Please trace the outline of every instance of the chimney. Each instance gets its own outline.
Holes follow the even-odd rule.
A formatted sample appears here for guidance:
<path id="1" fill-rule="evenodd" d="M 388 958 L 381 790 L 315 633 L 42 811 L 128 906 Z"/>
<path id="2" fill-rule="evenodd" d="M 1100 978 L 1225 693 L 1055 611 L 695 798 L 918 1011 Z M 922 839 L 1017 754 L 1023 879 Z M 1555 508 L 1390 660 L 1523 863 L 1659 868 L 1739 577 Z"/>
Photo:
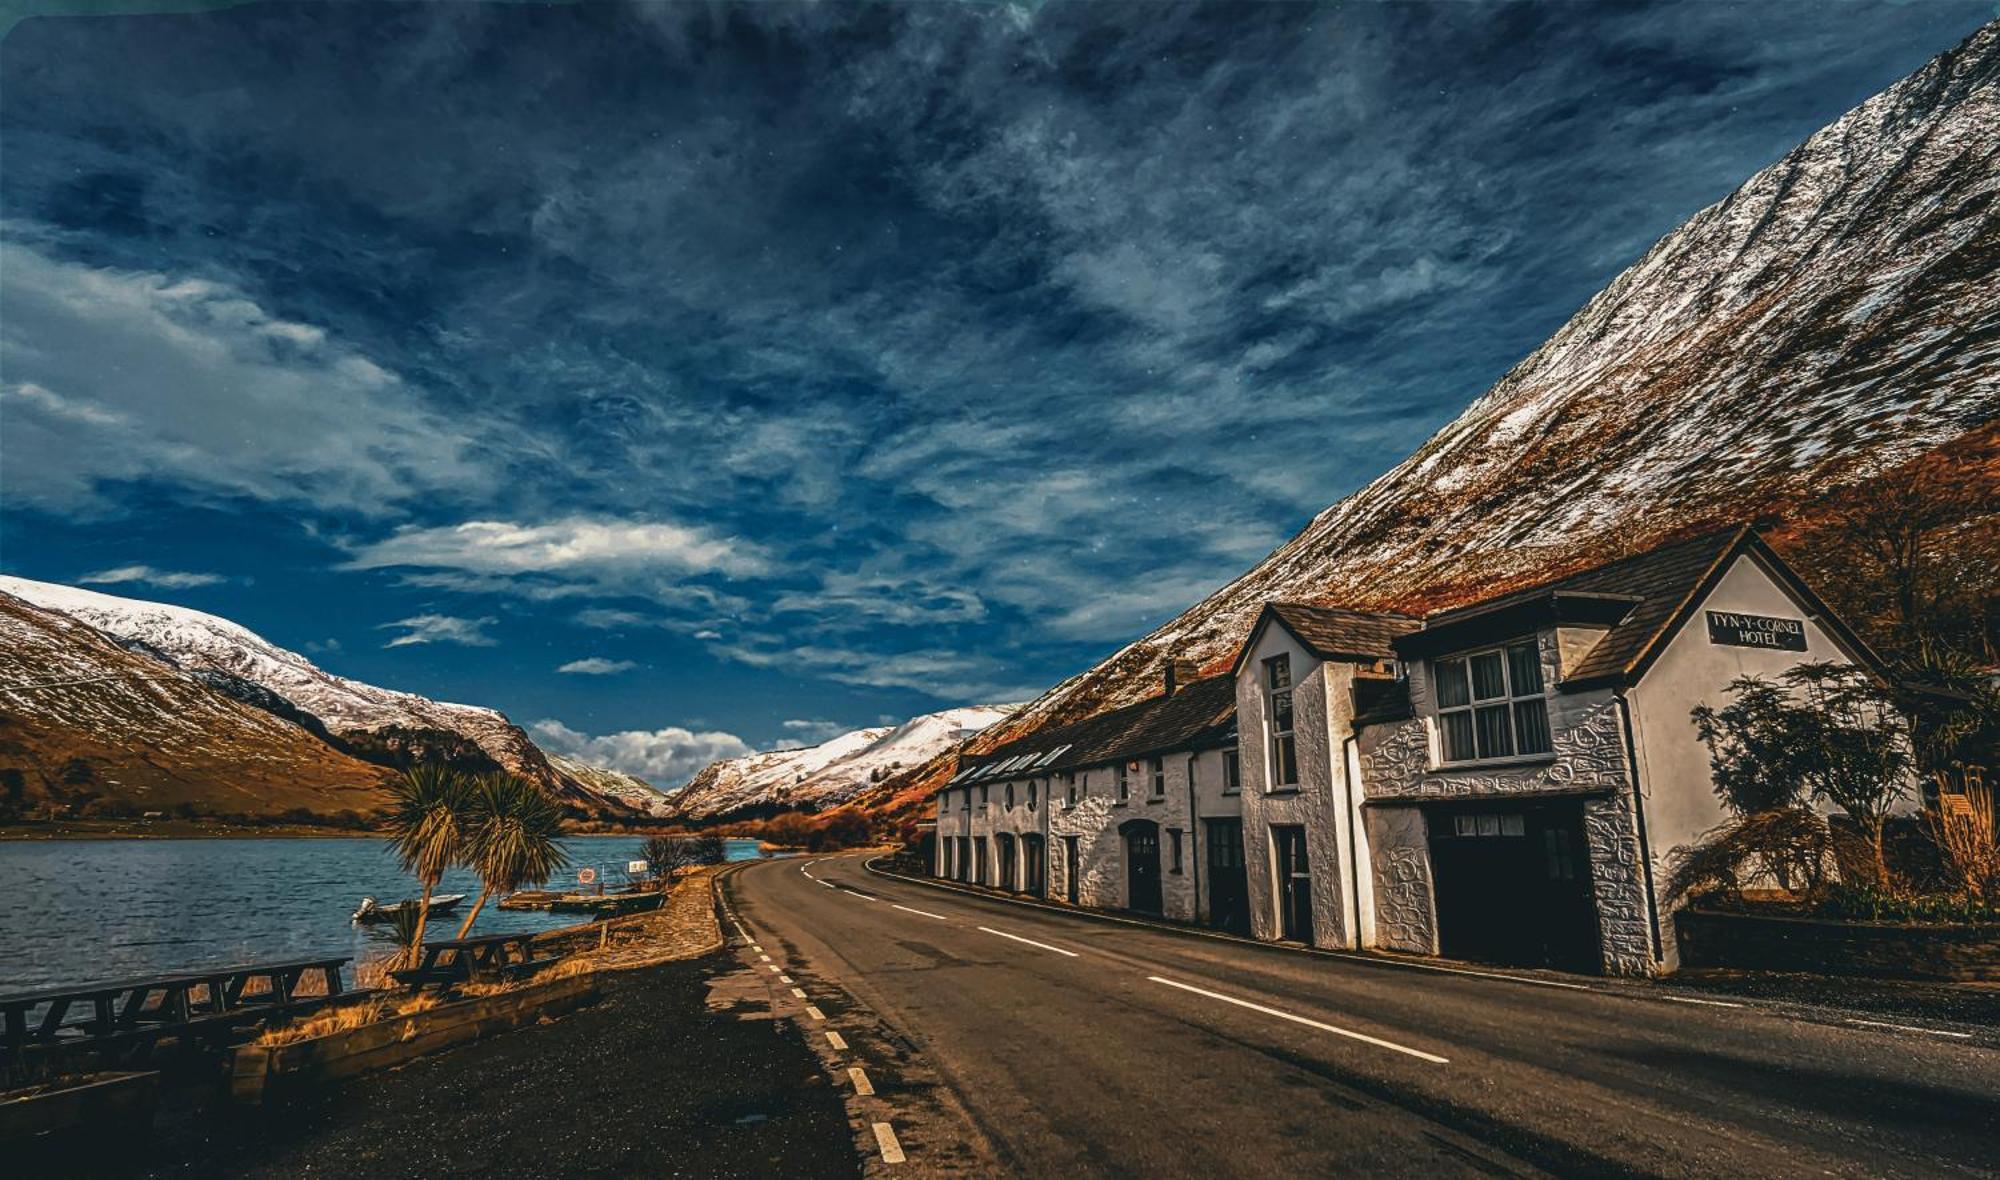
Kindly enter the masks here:
<path id="1" fill-rule="evenodd" d="M 1198 677 L 1198 667 L 1194 661 L 1186 659 L 1168 659 L 1164 664 L 1164 696 L 1171 697 Z"/>

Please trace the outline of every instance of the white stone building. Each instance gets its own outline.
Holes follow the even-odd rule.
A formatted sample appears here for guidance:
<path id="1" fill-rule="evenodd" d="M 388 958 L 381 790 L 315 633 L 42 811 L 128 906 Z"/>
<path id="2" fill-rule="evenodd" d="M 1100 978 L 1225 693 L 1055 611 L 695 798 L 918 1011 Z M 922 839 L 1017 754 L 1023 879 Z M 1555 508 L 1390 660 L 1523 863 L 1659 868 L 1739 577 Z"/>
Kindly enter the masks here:
<path id="1" fill-rule="evenodd" d="M 1726 686 L 1741 675 L 1774 676 L 1803 661 L 1880 663 L 1751 530 L 1732 530 L 1695 538 L 1428 618 L 1273 602 L 1252 626 L 1231 672 L 1156 699 L 1022 739 L 966 765 L 939 796 L 939 874 L 1107 908 L 1131 908 L 1244 929 L 1259 938 L 1617 973 L 1646 973 L 1675 965 L 1672 927 L 1656 893 L 1666 854 L 1724 819 L 1690 710 L 1726 702 Z M 1055 851 L 1033 872 L 1025 859 L 1030 846 Z"/>

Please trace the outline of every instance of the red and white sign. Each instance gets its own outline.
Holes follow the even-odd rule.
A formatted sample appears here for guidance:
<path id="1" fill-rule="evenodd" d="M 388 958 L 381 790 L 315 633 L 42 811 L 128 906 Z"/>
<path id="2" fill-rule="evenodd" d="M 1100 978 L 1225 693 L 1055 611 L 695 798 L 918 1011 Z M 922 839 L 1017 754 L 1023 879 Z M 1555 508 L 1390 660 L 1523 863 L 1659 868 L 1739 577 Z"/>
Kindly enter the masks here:
<path id="1" fill-rule="evenodd" d="M 578 870 L 577 879 L 580 884 L 587 885 L 595 883 L 597 876 L 597 872 L 594 868 L 586 867 Z"/>

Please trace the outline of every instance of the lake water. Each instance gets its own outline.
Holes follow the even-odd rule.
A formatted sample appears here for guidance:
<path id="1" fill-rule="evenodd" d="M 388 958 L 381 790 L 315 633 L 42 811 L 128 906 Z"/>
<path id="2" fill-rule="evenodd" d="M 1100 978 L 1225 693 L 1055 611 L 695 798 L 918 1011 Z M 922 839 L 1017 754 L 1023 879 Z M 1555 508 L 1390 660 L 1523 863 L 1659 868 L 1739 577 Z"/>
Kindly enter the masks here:
<path id="1" fill-rule="evenodd" d="M 0 992 L 121 978 L 189 968 L 321 955 L 353 955 L 357 962 L 387 950 L 386 926 L 356 927 L 349 920 L 364 894 L 386 904 L 418 893 L 410 877 L 400 872 L 386 842 L 378 839 L 278 839 L 0 841 Z M 578 836 L 563 841 L 572 865 L 565 881 L 581 866 L 595 867 L 602 882 L 621 884 L 627 862 L 639 857 L 639 836 Z M 490 901 L 479 917 L 474 933 L 532 931 L 579 922 L 577 915 L 501 911 Z M 453 933 L 479 894 L 473 875 L 457 869 L 445 877 L 439 891 L 468 894 L 458 911 L 432 918 Z M 729 860 L 757 859 L 757 840 L 726 840 Z"/>

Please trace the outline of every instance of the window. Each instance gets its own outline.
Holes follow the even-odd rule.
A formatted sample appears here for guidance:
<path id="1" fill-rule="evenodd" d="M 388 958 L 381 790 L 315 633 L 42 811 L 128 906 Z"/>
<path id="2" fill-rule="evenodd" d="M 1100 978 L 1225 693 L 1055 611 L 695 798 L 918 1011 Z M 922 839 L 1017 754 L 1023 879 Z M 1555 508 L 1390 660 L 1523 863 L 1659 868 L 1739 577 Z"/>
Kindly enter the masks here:
<path id="1" fill-rule="evenodd" d="M 1168 829 L 1167 834 L 1169 839 L 1170 861 L 1170 871 L 1173 875 L 1183 873 L 1182 860 L 1182 832 L 1177 829 Z"/>
<path id="2" fill-rule="evenodd" d="M 1454 834 L 1459 837 L 1522 837 L 1525 831 L 1524 817 L 1519 814 L 1461 814 L 1454 817 Z"/>
<path id="3" fill-rule="evenodd" d="M 1121 763 L 1118 768 L 1117 777 L 1117 801 L 1121 803 L 1126 802 L 1130 796 L 1130 763 Z"/>
<path id="4" fill-rule="evenodd" d="M 1281 654 L 1264 661 L 1267 691 L 1267 728 L 1269 733 L 1270 783 L 1272 787 L 1295 786 L 1298 780 L 1296 748 L 1294 732 L 1292 677 L 1288 655 Z"/>
<path id="5" fill-rule="evenodd" d="M 1538 755 L 1550 752 L 1551 744 L 1543 677 L 1536 643 L 1532 640 L 1434 662 L 1439 720 L 1443 741 L 1443 761 L 1453 763 Z"/>
<path id="6" fill-rule="evenodd" d="M 1235 794 L 1240 792 L 1240 755 L 1238 750 L 1230 749 L 1223 752 L 1223 794 Z"/>
<path id="7" fill-rule="evenodd" d="M 980 789 L 980 802 L 983 807 L 990 802 L 990 784 L 981 784 Z"/>
<path id="8" fill-rule="evenodd" d="M 1155 757 L 1150 761 L 1151 793 L 1153 799 L 1163 799 L 1166 791 L 1166 781 L 1163 758 Z"/>
<path id="9" fill-rule="evenodd" d="M 964 788 L 961 806 L 961 811 L 969 812 L 972 805 L 972 788 L 968 786 Z"/>
<path id="10" fill-rule="evenodd" d="M 1027 808 L 1031 811 L 1035 810 L 1038 802 L 1039 780 L 1030 780 L 1027 787 Z"/>
<path id="11" fill-rule="evenodd" d="M 1005 809 L 1012 810 L 1015 804 L 1015 788 L 1013 782 L 1006 783 L 1004 789 L 1003 804 Z"/>
<path id="12" fill-rule="evenodd" d="M 1074 807 L 1078 798 L 1078 779 L 1076 774 L 1072 772 L 1064 775 L 1067 806 Z"/>

